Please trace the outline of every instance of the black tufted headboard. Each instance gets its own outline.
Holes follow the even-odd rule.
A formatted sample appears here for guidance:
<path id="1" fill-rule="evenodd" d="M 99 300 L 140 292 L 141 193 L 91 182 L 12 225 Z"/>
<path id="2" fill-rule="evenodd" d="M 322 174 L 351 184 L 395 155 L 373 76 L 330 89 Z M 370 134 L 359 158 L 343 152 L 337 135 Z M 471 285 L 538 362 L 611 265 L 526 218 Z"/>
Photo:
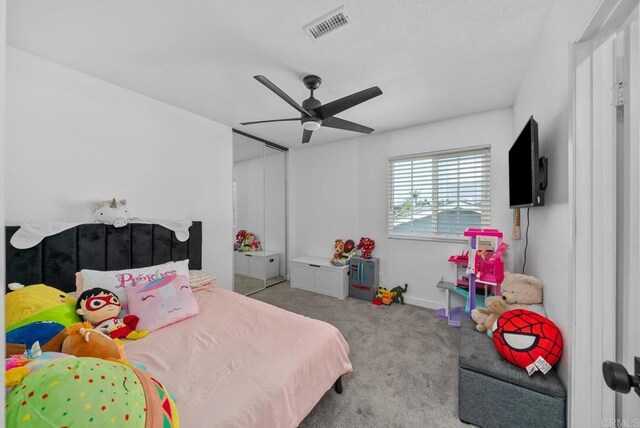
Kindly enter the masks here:
<path id="1" fill-rule="evenodd" d="M 15 249 L 9 241 L 19 226 L 6 226 L 6 283 L 17 282 L 27 285 L 39 283 L 43 283 L 67 292 L 75 291 L 75 273 L 83 269 L 106 270 L 115 270 L 144 267 L 167 262 L 189 259 L 189 269 L 201 269 L 202 261 L 202 222 L 194 222 L 189 231 L 190 236 L 188 241 L 180 243 L 172 231 L 159 225 L 134 223 L 121 228 L 117 228 L 98 223 L 84 224 L 55 235 L 46 238 L 35 247 L 23 250 Z"/>

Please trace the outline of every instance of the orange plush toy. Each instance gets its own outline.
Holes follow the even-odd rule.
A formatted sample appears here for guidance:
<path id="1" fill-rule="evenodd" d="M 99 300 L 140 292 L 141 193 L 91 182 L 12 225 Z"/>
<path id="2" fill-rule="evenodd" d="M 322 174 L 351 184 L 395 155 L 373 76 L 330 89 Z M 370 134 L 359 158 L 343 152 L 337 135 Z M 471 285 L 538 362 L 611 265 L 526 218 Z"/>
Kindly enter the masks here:
<path id="1" fill-rule="evenodd" d="M 62 346 L 62 352 L 68 354 L 78 357 L 92 357 L 105 359 L 122 360 L 126 359 L 123 346 L 105 334 L 98 330 L 94 329 L 90 323 L 86 321 L 82 323 L 77 323 L 67 328 L 67 336 L 64 340 Z"/>

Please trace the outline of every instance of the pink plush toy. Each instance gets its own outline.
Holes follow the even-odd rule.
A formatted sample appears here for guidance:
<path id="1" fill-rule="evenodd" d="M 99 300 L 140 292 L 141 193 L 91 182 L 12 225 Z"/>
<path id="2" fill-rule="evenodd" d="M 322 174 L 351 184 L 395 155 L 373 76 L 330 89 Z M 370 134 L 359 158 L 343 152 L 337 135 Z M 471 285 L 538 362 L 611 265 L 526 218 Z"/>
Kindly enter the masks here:
<path id="1" fill-rule="evenodd" d="M 375 247 L 375 242 L 373 239 L 365 237 L 361 237 L 360 241 L 356 248 L 361 251 L 361 257 L 367 259 L 371 258 L 372 253 Z"/>
<path id="2" fill-rule="evenodd" d="M 152 331 L 195 315 L 199 312 L 197 303 L 190 287 L 188 276 L 171 274 L 146 283 L 139 283 L 134 286 L 126 288 L 128 308 L 140 316 L 140 327 Z"/>

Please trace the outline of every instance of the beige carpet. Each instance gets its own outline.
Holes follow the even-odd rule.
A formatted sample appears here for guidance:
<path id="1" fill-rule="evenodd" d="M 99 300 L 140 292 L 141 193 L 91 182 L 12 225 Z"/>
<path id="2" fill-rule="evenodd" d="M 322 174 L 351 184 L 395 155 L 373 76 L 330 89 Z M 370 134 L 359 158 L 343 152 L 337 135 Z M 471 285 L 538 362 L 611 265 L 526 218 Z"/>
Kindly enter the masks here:
<path id="1" fill-rule="evenodd" d="M 343 301 L 314 293 L 291 288 L 286 281 L 250 296 L 294 312 L 331 323 L 341 331 L 350 346 L 350 356 L 354 369 L 353 373 L 344 378 L 344 394 L 338 395 L 331 389 L 299 426 L 316 428 L 335 427 L 470 427 L 457 420 L 457 367 L 459 331 L 436 319 L 433 311 L 415 306 L 395 304 L 389 307 L 379 307 L 365 301 L 349 298 Z"/>

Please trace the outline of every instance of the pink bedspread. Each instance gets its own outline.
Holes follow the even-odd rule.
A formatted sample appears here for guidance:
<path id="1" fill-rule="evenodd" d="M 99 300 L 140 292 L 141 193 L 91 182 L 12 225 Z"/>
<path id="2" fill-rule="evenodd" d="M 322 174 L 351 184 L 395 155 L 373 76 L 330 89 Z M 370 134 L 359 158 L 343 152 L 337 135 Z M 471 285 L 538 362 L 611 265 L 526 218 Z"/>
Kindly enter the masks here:
<path id="1" fill-rule="evenodd" d="M 212 427 L 296 427 L 340 376 L 353 370 L 348 356 L 349 348 L 341 333 L 330 324 L 296 314 L 218 287 L 213 287 L 195 292 L 201 310 L 199 315 L 156 331 L 139 341 L 126 341 L 127 360 L 142 363 L 175 396 L 182 427 L 189 428 Z"/>

